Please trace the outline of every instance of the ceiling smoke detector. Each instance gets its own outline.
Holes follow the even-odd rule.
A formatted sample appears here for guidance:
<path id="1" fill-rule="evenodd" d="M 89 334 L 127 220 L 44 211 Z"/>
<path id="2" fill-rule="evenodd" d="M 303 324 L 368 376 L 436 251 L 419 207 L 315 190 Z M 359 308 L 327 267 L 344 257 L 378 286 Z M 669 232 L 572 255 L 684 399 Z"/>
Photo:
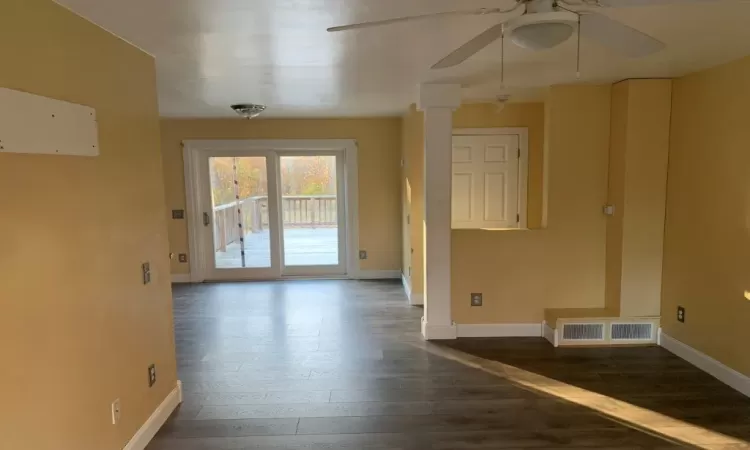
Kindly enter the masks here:
<path id="1" fill-rule="evenodd" d="M 231 106 L 232 109 L 243 118 L 250 119 L 255 118 L 268 108 L 264 105 L 256 104 L 236 104 Z"/>

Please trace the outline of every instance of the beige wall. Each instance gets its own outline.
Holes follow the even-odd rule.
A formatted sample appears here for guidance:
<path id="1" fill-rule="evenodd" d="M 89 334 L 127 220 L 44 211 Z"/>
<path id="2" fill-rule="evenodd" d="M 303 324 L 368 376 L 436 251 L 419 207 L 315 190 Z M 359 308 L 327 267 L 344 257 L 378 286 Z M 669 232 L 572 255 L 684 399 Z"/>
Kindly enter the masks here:
<path id="1" fill-rule="evenodd" d="M 605 304 L 609 310 L 627 317 L 659 316 L 660 308 L 663 244 L 669 141 L 669 128 L 671 108 L 671 80 L 657 79 L 624 80 L 613 86 L 612 101 L 608 202 L 615 207 L 615 215 L 608 218 L 607 233 Z"/>
<path id="2" fill-rule="evenodd" d="M 651 80 L 642 79 L 625 81 L 628 87 L 628 119 L 626 161 L 624 185 L 624 200 L 626 207 L 622 212 L 624 219 L 622 227 L 622 275 L 620 307 L 621 315 L 630 317 L 649 316 L 659 316 L 661 296 L 664 230 L 669 144 L 670 139 L 669 132 L 671 112 L 671 80 Z"/>
<path id="3" fill-rule="evenodd" d="M 541 228 L 542 204 L 542 190 L 544 139 L 544 103 L 511 103 L 499 112 L 496 105 L 488 104 L 476 104 L 464 105 L 453 114 L 453 128 L 460 128 L 527 127 L 529 134 L 528 188 L 527 197 L 527 226 L 532 229 Z"/>
<path id="4" fill-rule="evenodd" d="M 168 258 L 154 63 L 151 57 L 48 0 L 4 0 L 0 6 L 0 86 L 91 106 L 97 110 L 101 155 L 96 157 L 0 154 L 0 249 L 0 304 L 0 336 L 2 403 L 0 410 L 0 449 L 97 450 L 122 448 L 176 384 L 176 375 Z M 118 397 L 122 404 L 122 423 L 112 426 L 109 405 Z M 141 263 L 151 261 L 154 282 L 146 287 L 141 281 Z M 158 383 L 151 389 L 147 383 L 147 366 L 153 362 L 158 368 Z"/>
<path id="5" fill-rule="evenodd" d="M 607 219 L 606 232 L 605 293 L 605 307 L 614 314 L 619 315 L 620 309 L 621 283 L 622 279 L 623 219 L 626 206 L 625 199 L 625 175 L 628 122 L 628 83 L 618 83 L 612 86 L 611 109 L 610 145 L 608 187 L 608 203 L 616 207 L 615 214 Z"/>
<path id="6" fill-rule="evenodd" d="M 750 301 L 745 299 L 744 292 L 750 289 L 750 129 L 747 124 L 747 109 L 750 104 L 750 57 L 732 63 L 675 80 L 673 88 L 673 102 L 665 236 L 662 302 L 662 326 L 666 333 L 750 377 L 750 355 L 745 344 L 750 340 Z M 686 323 L 676 322 L 676 309 L 678 305 L 686 307 Z"/>
<path id="7" fill-rule="evenodd" d="M 453 113 L 453 128 L 464 128 L 526 127 L 529 132 L 529 173 L 527 203 L 528 207 L 528 227 L 533 228 L 541 227 L 542 205 L 542 183 L 544 142 L 544 103 L 514 103 L 508 105 L 499 113 L 496 105 L 488 104 L 474 104 L 464 105 Z M 411 224 L 409 228 L 411 245 L 414 251 L 411 255 L 412 275 L 411 280 L 412 292 L 423 293 L 423 229 L 424 211 L 423 180 L 424 156 L 423 115 L 413 104 L 403 119 L 404 147 L 403 156 L 405 164 L 403 184 L 409 186 L 411 193 L 409 208 L 411 212 Z"/>
<path id="8" fill-rule="evenodd" d="M 454 114 L 454 128 L 511 127 L 528 127 L 530 132 L 529 223 L 538 228 L 542 221 L 544 148 L 548 145 L 549 157 L 548 228 L 528 231 L 502 231 L 456 230 L 452 233 L 452 280 L 453 318 L 458 323 L 532 323 L 542 321 L 545 308 L 603 307 L 604 303 L 604 249 L 606 221 L 600 210 L 607 197 L 607 167 L 609 142 L 610 86 L 566 86 L 552 88 L 546 113 L 550 121 L 545 125 L 545 104 L 511 104 L 498 114 L 494 105 L 467 105 Z M 417 246 L 421 243 L 422 203 L 421 197 L 423 144 L 419 134 L 404 152 L 412 194 L 412 245 L 415 249 L 412 262 L 413 290 L 422 274 L 413 268 L 421 266 Z M 404 119 L 404 129 L 419 128 L 423 117 L 413 109 Z M 470 308 L 469 299 L 471 292 L 483 292 L 484 307 Z"/>
<path id="9" fill-rule="evenodd" d="M 400 186 L 401 120 L 397 118 L 379 118 L 375 119 L 357 119 L 255 120 L 249 121 L 237 119 L 161 120 L 162 152 L 168 209 L 185 209 L 185 193 L 181 141 L 188 139 L 356 139 L 358 143 L 359 181 L 359 231 L 360 249 L 368 251 L 368 259 L 360 262 L 361 270 L 399 270 L 401 266 L 401 191 Z M 188 253 L 187 227 L 185 220 L 169 220 L 169 236 L 171 251 L 175 253 Z M 181 264 L 175 259 L 172 263 L 172 274 L 189 273 L 189 264 Z"/>
<path id="10" fill-rule="evenodd" d="M 423 156 L 424 152 L 424 126 L 423 113 L 416 111 L 416 106 L 412 105 L 402 121 L 403 140 L 402 145 L 402 156 L 403 164 L 402 178 L 403 200 L 409 215 L 409 224 L 401 231 L 408 237 L 410 248 L 403 247 L 404 272 L 407 276 L 413 294 L 418 295 L 424 293 L 423 254 L 424 186 L 423 172 L 424 166 Z M 409 267 L 411 267 L 411 275 L 409 275 Z"/>
<path id="11" fill-rule="evenodd" d="M 548 225 L 546 229 L 526 231 L 454 231 L 452 243 L 452 302 L 454 320 L 458 323 L 537 323 L 543 321 L 544 308 L 573 308 L 602 307 L 604 303 L 604 265 L 605 219 L 600 209 L 606 200 L 610 113 L 610 86 L 557 86 L 552 88 L 548 96 L 546 132 L 548 139 Z M 471 292 L 483 292 L 485 306 L 471 309 L 469 301 Z"/>

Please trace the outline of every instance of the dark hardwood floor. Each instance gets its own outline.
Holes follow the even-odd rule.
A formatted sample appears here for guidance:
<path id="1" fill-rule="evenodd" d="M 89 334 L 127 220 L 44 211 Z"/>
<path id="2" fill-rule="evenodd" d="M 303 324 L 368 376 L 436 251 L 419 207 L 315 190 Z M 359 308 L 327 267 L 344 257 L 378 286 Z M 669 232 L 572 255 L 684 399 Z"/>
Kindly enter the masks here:
<path id="1" fill-rule="evenodd" d="M 682 434 L 700 431 L 696 448 L 741 448 L 750 436 L 750 401 L 660 348 L 578 349 L 555 349 L 541 339 L 463 339 L 434 346 L 423 342 L 418 332 L 422 310 L 408 306 L 399 282 L 291 281 L 285 282 L 236 283 L 176 286 L 174 303 L 179 375 L 184 387 L 184 402 L 150 445 L 148 450 L 329 449 L 467 449 L 536 448 L 659 449 L 686 447 Z M 546 393 L 440 355 L 429 348 L 486 358 L 590 392 L 597 393 L 679 420 L 683 427 L 660 437 L 578 403 Z"/>

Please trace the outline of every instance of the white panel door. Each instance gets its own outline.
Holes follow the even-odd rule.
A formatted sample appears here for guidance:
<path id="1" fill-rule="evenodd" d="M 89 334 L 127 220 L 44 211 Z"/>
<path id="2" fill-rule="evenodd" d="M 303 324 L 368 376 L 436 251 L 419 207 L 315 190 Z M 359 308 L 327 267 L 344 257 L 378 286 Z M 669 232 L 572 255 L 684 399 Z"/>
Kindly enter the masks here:
<path id="1" fill-rule="evenodd" d="M 452 181 L 452 228 L 459 229 L 502 228 L 518 228 L 520 223 L 519 210 L 519 181 L 520 139 L 518 135 L 488 135 L 484 136 L 453 136 Z"/>

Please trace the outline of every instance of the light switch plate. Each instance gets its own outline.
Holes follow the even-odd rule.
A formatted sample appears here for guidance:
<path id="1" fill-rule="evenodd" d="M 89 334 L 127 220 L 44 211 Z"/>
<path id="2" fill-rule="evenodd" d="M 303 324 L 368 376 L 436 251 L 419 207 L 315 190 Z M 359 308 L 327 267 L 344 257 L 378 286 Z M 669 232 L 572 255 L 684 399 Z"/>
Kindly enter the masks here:
<path id="1" fill-rule="evenodd" d="M 146 285 L 150 283 L 151 281 L 150 263 L 147 262 L 142 264 L 142 270 L 143 284 Z"/>
<path id="2" fill-rule="evenodd" d="M 367 260 L 368 256 L 367 251 L 365 250 L 360 250 L 359 253 L 359 259 L 362 260 Z"/>
<path id="3" fill-rule="evenodd" d="M 156 372 L 155 365 L 153 364 L 148 367 L 148 371 L 149 387 L 153 387 L 156 382 Z"/>

